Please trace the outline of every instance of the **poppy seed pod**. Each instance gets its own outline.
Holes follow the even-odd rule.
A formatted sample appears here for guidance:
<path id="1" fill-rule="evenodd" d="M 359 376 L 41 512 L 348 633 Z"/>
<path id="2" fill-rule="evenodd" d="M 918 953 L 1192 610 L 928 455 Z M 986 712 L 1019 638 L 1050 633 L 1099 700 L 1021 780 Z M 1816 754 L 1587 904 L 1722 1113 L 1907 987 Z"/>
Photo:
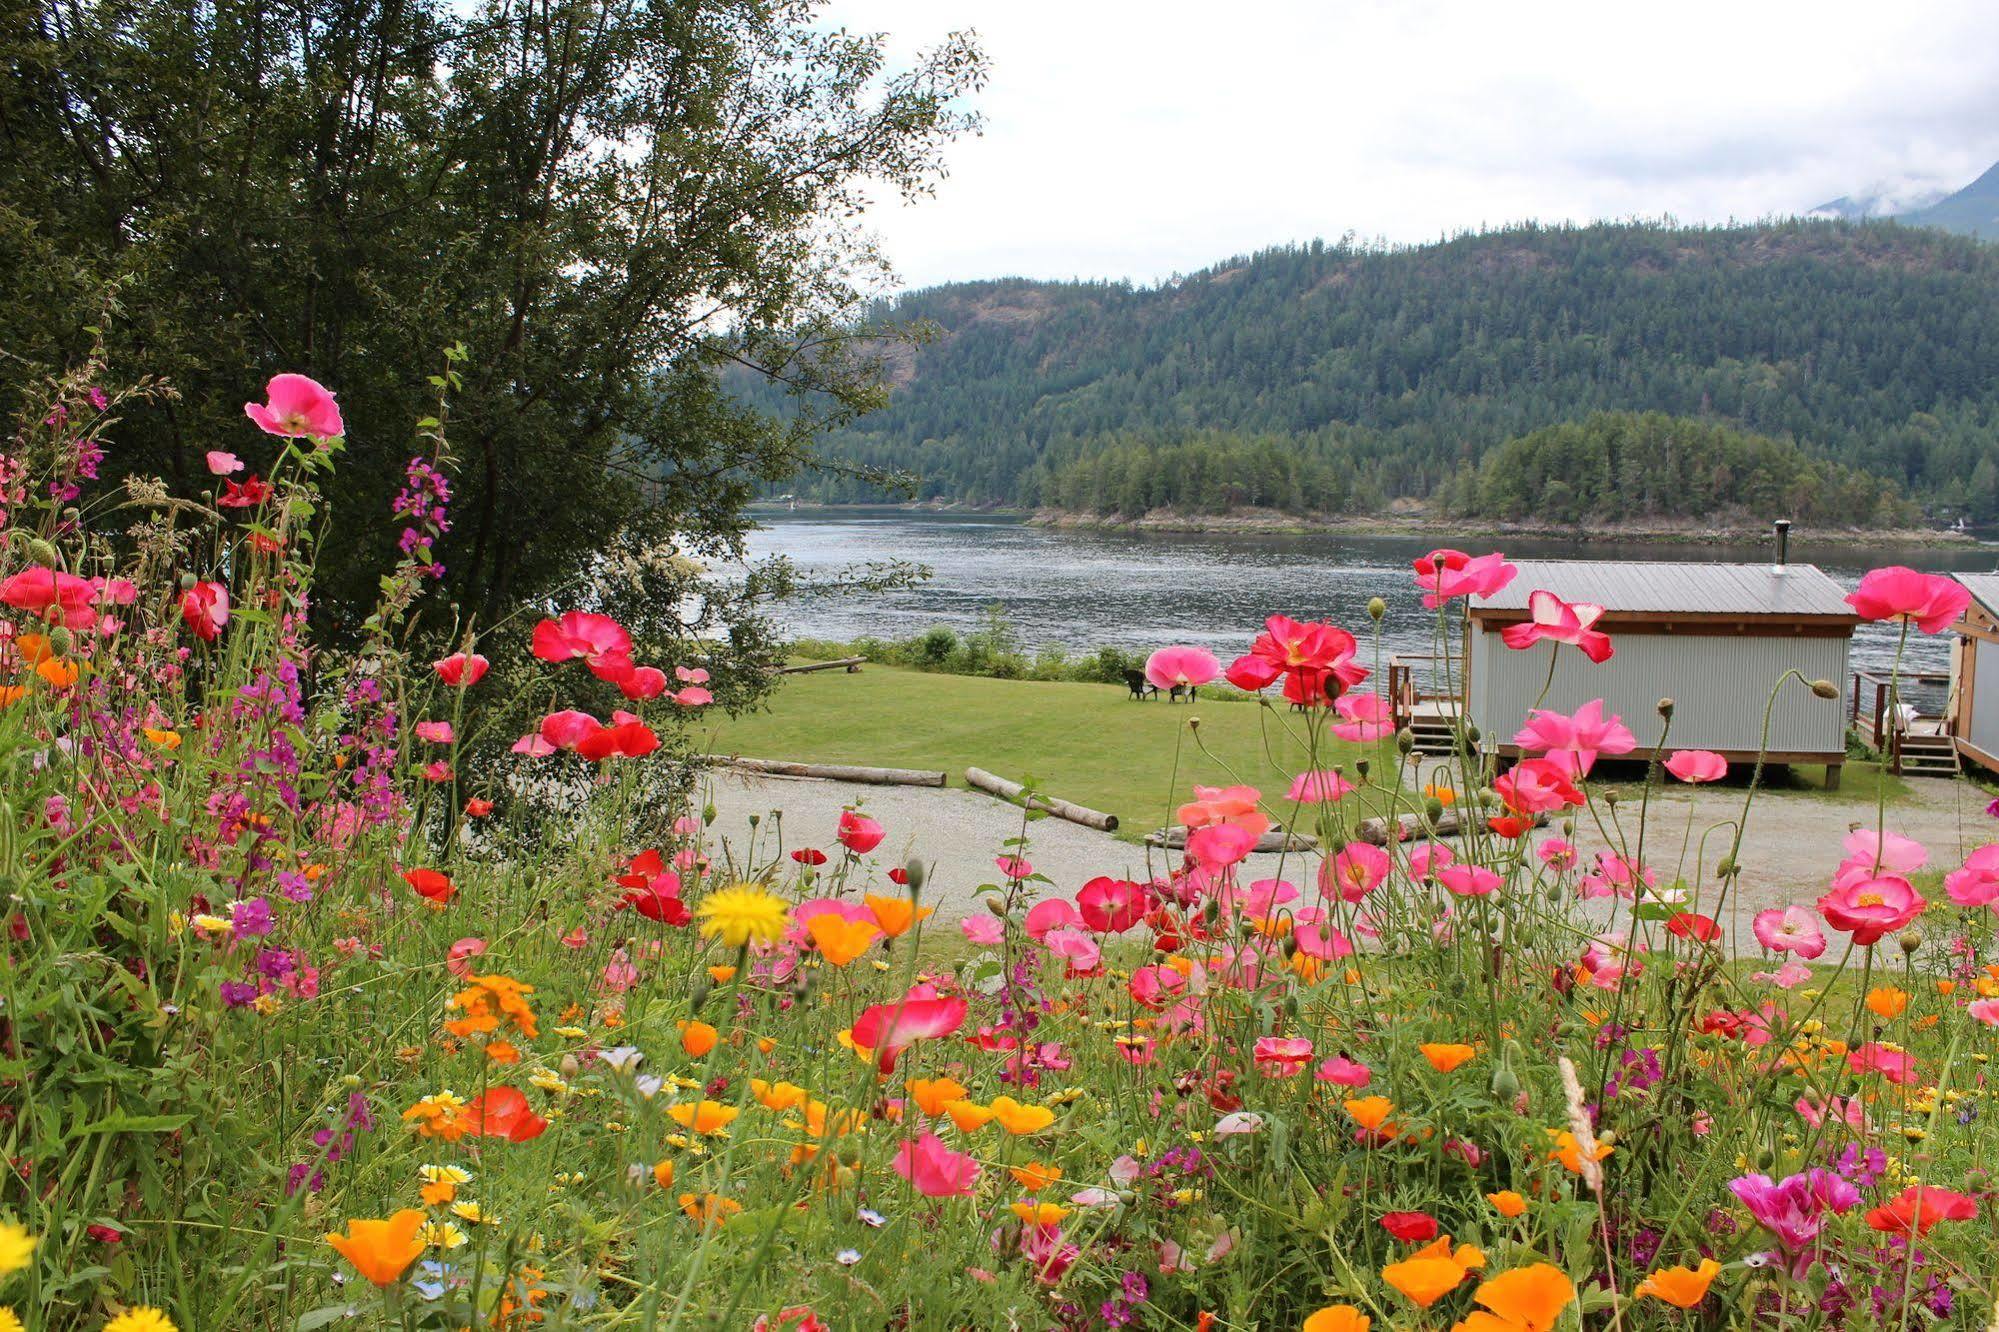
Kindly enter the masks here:
<path id="1" fill-rule="evenodd" d="M 32 538 L 27 543 L 27 551 L 31 561 L 43 566 L 54 567 L 58 560 L 58 553 L 52 544 L 40 538 Z"/>
<path id="2" fill-rule="evenodd" d="M 761 815 L 753 813 L 749 815 L 747 820 L 751 827 L 755 829 L 761 822 Z"/>
<path id="3" fill-rule="evenodd" d="M 1384 599 L 1376 595 L 1367 602 L 1367 612 L 1371 619 L 1378 622 L 1384 618 L 1387 608 L 1387 604 Z"/>
<path id="4" fill-rule="evenodd" d="M 1820 698 L 1832 700 L 1840 698 L 1840 690 L 1828 680 L 1820 679 L 1810 682 L 1810 690 Z"/>
<path id="5" fill-rule="evenodd" d="M 1409 728 L 1405 727 L 1397 731 L 1395 741 L 1398 751 L 1406 755 L 1413 751 L 1414 739 L 1413 733 Z"/>
<path id="6" fill-rule="evenodd" d="M 192 590 L 198 580 L 192 573 L 184 572 L 179 577 L 179 585 L 182 591 Z"/>
<path id="7" fill-rule="evenodd" d="M 1905 954 L 1913 954 L 1921 948 L 1924 942 L 1924 937 L 1920 930 L 1912 928 L 1904 931 L 1899 937 L 1898 943 Z"/>
<path id="8" fill-rule="evenodd" d="M 1675 702 L 1671 697 L 1660 699 L 1656 705 L 1656 710 L 1662 718 L 1670 720 L 1675 710 Z"/>
<path id="9" fill-rule="evenodd" d="M 1187 718 L 1187 724 L 1192 731 L 1198 731 L 1202 720 L 1197 716 Z"/>
<path id="10" fill-rule="evenodd" d="M 1371 764 L 1369 760 L 1363 758 L 1356 761 L 1355 766 L 1356 772 L 1363 780 L 1367 778 L 1370 770 Z"/>
<path id="11" fill-rule="evenodd" d="M 58 656 L 66 656 L 74 645 L 74 635 L 67 625 L 55 625 L 47 635 L 49 648 Z"/>
<path id="12" fill-rule="evenodd" d="M 1602 797 L 1608 805 L 1614 806 L 1620 802 L 1620 796 L 1617 790 L 1613 789 L 1602 791 Z"/>

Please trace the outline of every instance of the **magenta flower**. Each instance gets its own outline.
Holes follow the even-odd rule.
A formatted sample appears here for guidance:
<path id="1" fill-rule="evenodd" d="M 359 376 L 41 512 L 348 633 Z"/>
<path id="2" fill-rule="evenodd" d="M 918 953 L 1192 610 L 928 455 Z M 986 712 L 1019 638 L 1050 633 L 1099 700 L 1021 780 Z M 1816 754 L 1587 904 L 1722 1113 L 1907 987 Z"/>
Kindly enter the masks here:
<path id="1" fill-rule="evenodd" d="M 1669 773 L 1680 781 L 1692 784 L 1716 781 L 1726 775 L 1727 762 L 1721 755 L 1705 750 L 1680 750 L 1670 755 L 1664 766 Z"/>
<path id="2" fill-rule="evenodd" d="M 1764 947 L 1778 953 L 1793 952 L 1803 959 L 1814 959 L 1823 954 L 1827 945 L 1816 918 L 1802 906 L 1792 905 L 1781 908 L 1772 908 L 1759 912 L 1752 921 L 1752 930 L 1759 943 Z"/>
<path id="3" fill-rule="evenodd" d="M 948 1036 L 962 1027 L 969 1009 L 965 999 L 940 997 L 933 985 L 917 984 L 898 1001 L 866 1007 L 857 1018 L 852 1029 L 854 1043 L 875 1052 L 879 1072 L 892 1074 L 897 1056 L 917 1040 Z"/>
<path id="4" fill-rule="evenodd" d="M 1077 906 L 1083 923 L 1090 929 L 1099 933 L 1124 933 L 1143 919 L 1150 904 L 1150 894 L 1144 886 L 1131 881 L 1101 876 L 1086 883 L 1077 893 Z"/>
<path id="5" fill-rule="evenodd" d="M 1999 844 L 1991 844 L 1976 849 L 1969 855 L 1961 868 L 1946 875 L 1944 882 L 1946 893 L 1955 904 L 1967 907 L 1989 906 L 1999 901 Z"/>
<path id="6" fill-rule="evenodd" d="M 873 850 L 884 840 L 885 830 L 877 820 L 850 809 L 841 811 L 837 825 L 836 840 L 856 855 L 863 855 Z"/>
<path id="7" fill-rule="evenodd" d="M 1602 606 L 1586 603 L 1568 603 L 1548 590 L 1536 589 L 1529 597 L 1529 621 L 1507 626 L 1500 632 L 1506 647 L 1519 650 L 1528 648 L 1544 639 L 1576 646 L 1593 662 L 1601 664 L 1615 653 L 1609 635 L 1593 627 L 1605 612 Z"/>
<path id="8" fill-rule="evenodd" d="M 1927 574 L 1902 566 L 1891 566 L 1868 571 L 1857 590 L 1844 599 L 1861 618 L 1872 621 L 1899 619 L 1913 622 L 1924 633 L 1940 633 L 1960 618 L 1971 601 L 1970 589 L 1949 576 Z"/>
<path id="9" fill-rule="evenodd" d="M 1536 708 L 1514 739 L 1521 748 L 1543 750 L 1549 760 L 1567 762 L 1571 773 L 1576 776 L 1587 775 L 1599 755 L 1619 755 L 1631 752 L 1636 746 L 1636 739 L 1616 714 L 1605 719 L 1603 700 L 1588 701 L 1572 715 Z"/>
<path id="10" fill-rule="evenodd" d="M 971 1196 L 982 1168 L 973 1157 L 950 1150 L 935 1133 L 927 1129 L 914 1139 L 902 1142 L 893 1160 L 892 1167 L 920 1193 L 929 1197 Z"/>
<path id="11" fill-rule="evenodd" d="M 1570 771 L 1564 763 L 1544 759 L 1529 759 L 1517 763 L 1506 773 L 1493 782 L 1494 789 L 1506 806 L 1517 814 L 1530 815 L 1550 812 L 1585 803 L 1583 795 L 1573 784 Z"/>
<path id="12" fill-rule="evenodd" d="M 1253 1060 L 1258 1070 L 1270 1076 L 1289 1077 L 1302 1073 L 1313 1052 L 1313 1045 L 1309 1039 L 1266 1036 L 1258 1039 L 1253 1048 Z"/>
<path id="13" fill-rule="evenodd" d="M 246 403 L 244 409 L 247 416 L 265 432 L 284 437 L 336 438 L 344 435 L 344 424 L 333 393 L 309 377 L 293 373 L 280 373 L 267 382 L 267 404 Z"/>
<path id="14" fill-rule="evenodd" d="M 227 476 L 243 470 L 244 464 L 235 454 L 226 451 L 212 450 L 205 453 L 205 462 L 210 474 L 217 476 Z"/>
<path id="15" fill-rule="evenodd" d="M 1054 955 L 1065 959 L 1072 974 L 1081 975 L 1093 972 L 1101 959 L 1101 949 L 1095 938 L 1081 929 L 1065 926 L 1047 932 L 1040 942 Z"/>
<path id="16" fill-rule="evenodd" d="M 1197 865 L 1210 870 L 1219 870 L 1241 862 L 1254 848 L 1260 834 L 1251 829 L 1235 823 L 1219 823 L 1196 828 L 1186 838 L 1186 853 Z"/>
<path id="17" fill-rule="evenodd" d="M 1286 799 L 1301 803 L 1334 803 L 1356 789 L 1337 772 L 1329 770 L 1315 770 L 1301 773 L 1294 778 L 1287 792 Z"/>
<path id="18" fill-rule="evenodd" d="M 1073 927 L 1082 923 L 1083 917 L 1077 907 L 1066 899 L 1050 897 L 1039 902 L 1027 912 L 1024 922 L 1025 931 L 1037 943 L 1041 943 L 1049 932 L 1056 929 Z"/>
<path id="19" fill-rule="evenodd" d="M 1367 1065 L 1353 1060 L 1342 1054 L 1322 1061 L 1315 1074 L 1318 1080 L 1353 1088 L 1367 1086 L 1371 1079 L 1371 1071 Z"/>
<path id="20" fill-rule="evenodd" d="M 1447 548 L 1435 550 L 1414 560 L 1415 582 L 1426 591 L 1422 601 L 1425 608 L 1436 609 L 1446 600 L 1464 596 L 1488 597 L 1495 594 L 1511 584 L 1519 571 L 1498 552 L 1474 558 L 1463 552 Z"/>
<path id="21" fill-rule="evenodd" d="M 1501 875 L 1485 867 L 1466 863 L 1452 865 L 1438 871 L 1435 876 L 1438 882 L 1455 895 L 1468 897 L 1489 895 L 1501 885 Z"/>
<path id="22" fill-rule="evenodd" d="M 1456 858 L 1451 848 L 1439 843 L 1428 843 L 1411 852 L 1408 857 L 1408 872 L 1411 879 L 1418 882 L 1426 881 L 1438 871 L 1453 864 Z"/>
<path id="23" fill-rule="evenodd" d="M 1210 683 L 1220 675 L 1220 665 L 1214 655 L 1198 647 L 1179 645 L 1162 648 L 1150 654 L 1144 669 L 1147 680 L 1157 688 L 1168 689 L 1177 687 L 1190 688 Z"/>
<path id="24" fill-rule="evenodd" d="M 1794 1277 L 1802 1279 L 1820 1257 L 1818 1240 L 1827 1213 L 1845 1213 L 1862 1201 L 1854 1186 L 1830 1170 L 1816 1168 L 1807 1173 L 1792 1175 L 1779 1182 L 1764 1174 L 1750 1174 L 1730 1181 L 1729 1187 L 1758 1223 L 1775 1237 Z"/>
<path id="25" fill-rule="evenodd" d="M 1344 694 L 1334 702 L 1335 711 L 1343 719 L 1328 728 L 1335 737 L 1354 743 L 1372 743 L 1385 738 L 1393 732 L 1392 712 L 1386 700 L 1376 693 Z"/>
<path id="26" fill-rule="evenodd" d="M 987 947 L 998 946 L 1004 939 L 1004 926 L 999 919 L 990 915 L 969 916 L 960 922 L 961 931 L 969 942 L 975 945 Z"/>
<path id="27" fill-rule="evenodd" d="M 1385 880 L 1391 866 L 1390 858 L 1384 850 L 1369 843 L 1349 842 L 1330 860 L 1321 862 L 1319 873 L 1320 892 L 1327 897 L 1337 896 L 1350 903 L 1361 901 Z"/>
<path id="28" fill-rule="evenodd" d="M 1891 874 L 1835 886 L 1818 900 L 1818 906 L 1827 923 L 1837 930 L 1850 933 L 1857 945 L 1871 946 L 1886 934 L 1900 930 L 1913 921 L 1928 904 L 1906 879 Z"/>
<path id="29" fill-rule="evenodd" d="M 1908 875 L 1922 868 L 1927 863 L 1927 850 L 1918 841 L 1890 832 L 1878 834 L 1873 830 L 1861 828 L 1850 831 L 1843 844 L 1847 852 L 1847 864 L 1863 866 L 1867 874 L 1886 872 L 1899 875 Z"/>

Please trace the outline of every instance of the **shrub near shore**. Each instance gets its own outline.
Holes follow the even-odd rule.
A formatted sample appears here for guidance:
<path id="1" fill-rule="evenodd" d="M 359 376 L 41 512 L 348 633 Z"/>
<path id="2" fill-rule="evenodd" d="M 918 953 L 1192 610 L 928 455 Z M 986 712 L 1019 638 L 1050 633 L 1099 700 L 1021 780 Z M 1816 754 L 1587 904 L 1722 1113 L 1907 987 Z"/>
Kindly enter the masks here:
<path id="1" fill-rule="evenodd" d="M 1519 740 L 1532 756 L 1498 773 L 1466 748 L 1450 783 L 1387 782 L 1333 746 L 1387 739 L 1350 633 L 1275 615 L 1226 671 L 1241 690 L 1282 692 L 1269 714 L 1306 754 L 1284 791 L 1223 784 L 1179 793 L 1186 858 L 1158 882 L 1051 883 L 1034 869 L 1034 822 L 1005 845 L 924 847 L 925 863 L 882 864 L 885 829 L 861 812 L 820 830 L 720 829 L 688 809 L 660 825 L 636 784 L 686 718 L 711 705 L 701 669 L 589 606 L 559 607 L 519 650 L 543 715 L 509 744 L 525 781 L 571 781 L 589 794 L 559 822 L 513 839 L 508 786 L 462 788 L 459 755 L 497 699 L 479 639 L 412 657 L 412 614 L 445 537 L 449 462 L 439 426 L 395 510 L 409 536 L 365 642 L 336 650 L 307 632 L 314 477 L 340 456 L 330 394 L 290 384 L 213 464 L 229 480 L 214 506 L 136 486 L 143 526 L 130 549 L 93 538 L 69 509 L 111 443 L 92 431 L 111 399 L 74 380 L 35 413 L 0 466 L 7 517 L 0 597 L 11 610 L 0 732 L 8 948 L 0 958 L 0 1090 L 10 1175 L 0 1206 L 0 1324 L 133 1332 L 251 1327 L 983 1328 L 992 1326 L 1391 1329 L 1986 1326 L 1993 1316 L 1995 1134 L 1987 1062 L 1999 1038 L 1999 847 L 1950 869 L 1934 902 L 1913 886 L 1929 855 L 1875 816 L 1822 896 L 1759 916 L 1756 969 L 1724 964 L 1713 924 L 1748 866 L 1646 857 L 1634 805 L 1594 797 L 1594 762 L 1656 741 L 1671 719 L 1540 712 Z M 1951 618 L 1945 582 L 1883 570 L 1857 593 L 1860 612 L 1934 629 Z M 988 911 L 945 927 L 928 917 L 927 860 L 989 863 Z M 1469 594 L 1511 573 L 1442 551 L 1414 571 L 1445 637 Z M 1353 836 L 1360 810 L 1388 799 L 1429 818 L 1455 805 L 1470 835 L 1373 846 Z M 1516 650 L 1610 656 L 1591 607 L 1541 604 Z M 1279 878 L 1245 882 L 1238 866 L 1275 817 L 1328 847 Z M 1618 828 L 1623 852 L 1582 860 L 1561 821 Z M 1649 780 L 1709 781 L 1711 757 L 1686 755 Z M 1755 814 L 1755 782 L 1714 819 L 1726 830 Z M 963 941 L 949 970 L 923 936 L 942 927 Z M 1615 906 L 1608 930 L 1576 910 L 1591 897 Z M 1831 687 L 1787 676 L 1757 691 Z"/>

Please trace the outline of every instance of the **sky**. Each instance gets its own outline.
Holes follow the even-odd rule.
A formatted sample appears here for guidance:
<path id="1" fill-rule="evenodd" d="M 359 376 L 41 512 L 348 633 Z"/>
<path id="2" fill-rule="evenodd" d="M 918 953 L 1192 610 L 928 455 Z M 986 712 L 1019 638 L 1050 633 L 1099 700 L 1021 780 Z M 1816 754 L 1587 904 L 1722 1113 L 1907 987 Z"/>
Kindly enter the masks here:
<path id="1" fill-rule="evenodd" d="M 1410 244 L 1506 222 L 1670 217 L 1690 223 L 1796 214 L 1844 193 L 1962 187 L 1999 159 L 1999 0 L 1233 0 L 829 0 L 821 21 L 890 35 L 891 60 L 903 60 L 951 30 L 974 29 L 991 63 L 990 84 L 976 99 L 984 134 L 953 144 L 937 195 L 911 207 L 885 199 L 868 216 L 906 286 L 994 276 L 1125 278 L 1148 284 L 1271 244 L 1345 236 Z"/>

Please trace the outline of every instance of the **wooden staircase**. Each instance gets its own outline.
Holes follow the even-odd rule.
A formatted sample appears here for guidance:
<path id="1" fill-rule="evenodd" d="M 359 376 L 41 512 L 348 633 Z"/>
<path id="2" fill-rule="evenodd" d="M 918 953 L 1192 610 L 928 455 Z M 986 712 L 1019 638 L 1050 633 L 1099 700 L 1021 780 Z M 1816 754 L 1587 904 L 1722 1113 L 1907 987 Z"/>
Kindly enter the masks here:
<path id="1" fill-rule="evenodd" d="M 1413 739 L 1415 752 L 1427 756 L 1449 756 L 1454 750 L 1454 733 L 1450 719 L 1438 713 L 1418 711 L 1408 719 L 1407 723 Z"/>
<path id="2" fill-rule="evenodd" d="M 1960 775 L 1961 767 L 1954 739 L 1949 735 L 1905 734 L 1894 738 L 1894 752 L 1891 757 L 1891 771 L 1906 777 L 1928 777 L 1951 778 Z"/>

